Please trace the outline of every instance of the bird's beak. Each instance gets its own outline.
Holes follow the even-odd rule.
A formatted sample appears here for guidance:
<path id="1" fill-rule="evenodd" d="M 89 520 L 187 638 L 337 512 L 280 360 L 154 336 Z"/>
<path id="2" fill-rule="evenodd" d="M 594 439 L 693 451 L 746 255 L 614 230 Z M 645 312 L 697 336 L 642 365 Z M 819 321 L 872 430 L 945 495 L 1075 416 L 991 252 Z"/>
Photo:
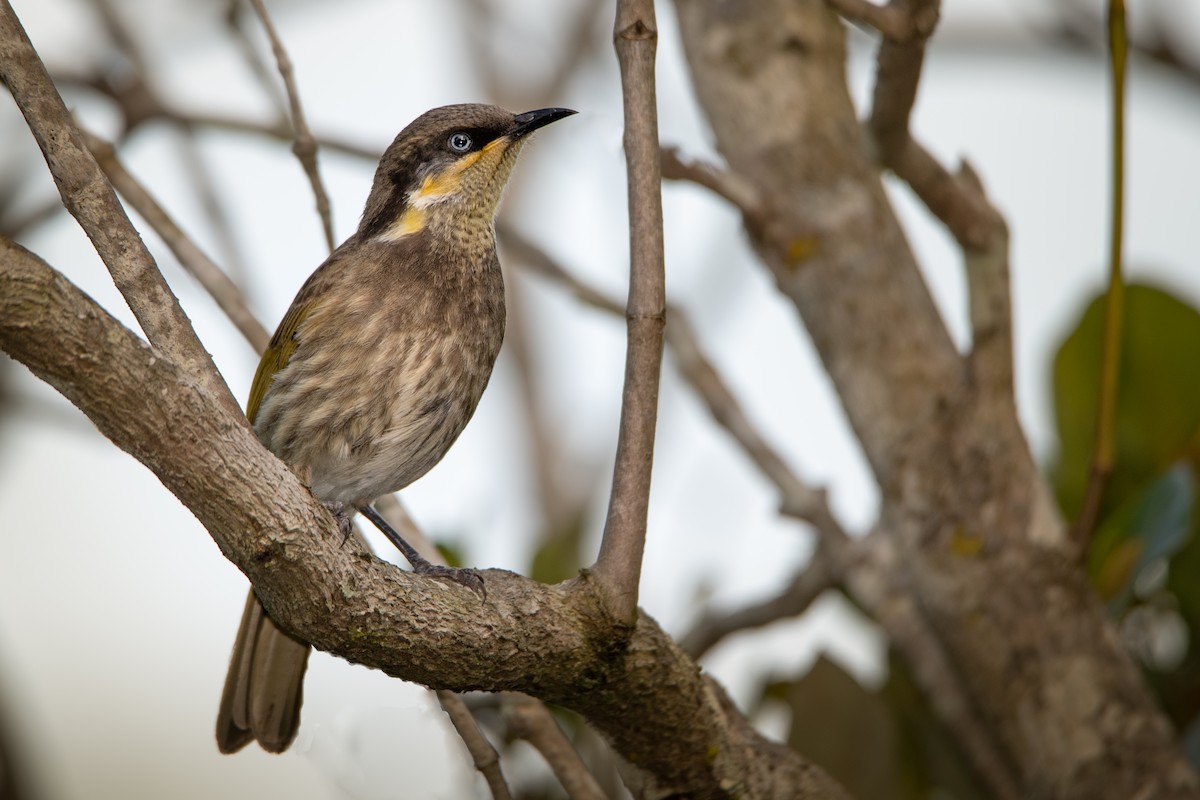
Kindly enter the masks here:
<path id="1" fill-rule="evenodd" d="M 522 137 L 542 127 L 576 113 L 574 110 L 563 108 L 546 108 L 514 115 L 515 128 L 508 134 L 513 137 Z"/>

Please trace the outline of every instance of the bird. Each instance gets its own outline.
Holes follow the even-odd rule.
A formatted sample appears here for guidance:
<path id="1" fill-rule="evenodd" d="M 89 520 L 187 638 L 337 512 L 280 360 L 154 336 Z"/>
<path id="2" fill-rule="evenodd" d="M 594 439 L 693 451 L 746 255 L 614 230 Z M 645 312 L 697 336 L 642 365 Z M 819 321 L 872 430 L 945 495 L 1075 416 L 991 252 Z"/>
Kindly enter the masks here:
<path id="1" fill-rule="evenodd" d="M 306 481 L 313 495 L 331 511 L 346 535 L 357 511 L 378 525 L 385 524 L 369 503 L 416 481 L 441 460 L 471 418 L 487 384 L 504 336 L 506 295 L 495 245 L 494 222 L 501 196 L 523 144 L 534 131 L 577 112 L 563 108 L 546 108 L 516 114 L 492 105 L 462 104 L 430 109 L 403 129 L 381 156 L 357 230 L 316 269 L 298 291 L 260 360 L 247 402 L 247 417 L 261 442 Z M 299 727 L 304 675 L 311 647 L 277 627 L 251 589 L 244 609 L 218 711 L 216 738 L 220 752 L 234 753 L 255 739 L 264 750 L 278 754 L 290 747 Z M 385 531 L 419 572 L 446 576 L 480 591 L 483 583 L 477 572 L 430 565 L 390 529 Z"/>

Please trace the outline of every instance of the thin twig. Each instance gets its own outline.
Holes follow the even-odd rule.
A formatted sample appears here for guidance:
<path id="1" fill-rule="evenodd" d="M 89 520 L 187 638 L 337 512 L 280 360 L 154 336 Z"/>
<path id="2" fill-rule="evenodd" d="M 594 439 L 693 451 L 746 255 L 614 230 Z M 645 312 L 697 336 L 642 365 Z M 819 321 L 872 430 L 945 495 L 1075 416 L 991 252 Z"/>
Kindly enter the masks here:
<path id="1" fill-rule="evenodd" d="M 272 78 L 273 72 L 249 33 L 241 12 L 244 6 L 242 0 L 226 0 L 227 4 L 225 23 L 238 47 L 238 51 L 251 73 L 265 91 L 278 118 L 282 121 L 287 121 L 287 103 L 286 98 Z M 290 131 L 287 138 L 291 138 Z"/>
<path id="2" fill-rule="evenodd" d="M 228 209 L 222 201 L 213 178 L 213 173 L 204 162 L 204 157 L 199 144 L 196 130 L 191 127 L 176 125 L 179 135 L 178 148 L 187 176 L 188 183 L 193 187 L 218 243 L 220 256 L 232 279 L 244 279 L 247 274 L 246 265 L 235 234 Z"/>
<path id="3" fill-rule="evenodd" d="M 593 573 L 615 620 L 630 625 L 635 620 L 647 521 L 665 315 L 665 286 L 661 193 L 661 157 L 659 147 L 654 72 L 657 37 L 653 0 L 618 0 L 614 38 L 621 74 L 625 124 L 624 147 L 626 155 L 630 222 L 630 284 L 627 311 L 628 347 L 613 485 L 600 551 Z"/>
<path id="4" fill-rule="evenodd" d="M 316 142 L 307 124 L 295 82 L 293 65 L 268 15 L 263 0 L 250 0 L 269 38 L 279 71 L 287 92 L 295 138 L 293 150 L 309 179 L 315 198 L 317 210 L 321 219 L 329 251 L 334 250 L 335 242 L 330 203 L 318 170 Z"/>
<path id="5" fill-rule="evenodd" d="M 45 157 L 64 203 L 88 235 L 153 347 L 188 373 L 215 400 L 231 410 L 239 408 L 175 297 L 121 206 L 113 190 L 83 142 L 82 137 L 8 1 L 0 0 L 0 75 L 20 108 Z"/>
<path id="6" fill-rule="evenodd" d="M 707 614 L 680 640 L 680 644 L 687 653 L 698 660 L 719 642 L 736 632 L 765 626 L 778 621 L 802 615 L 818 597 L 837 583 L 825 559 L 814 557 L 808 567 L 796 575 L 788 586 L 778 595 L 762 602 L 725 614 Z"/>
<path id="7" fill-rule="evenodd" d="M 440 704 L 466 746 L 476 768 L 484 777 L 494 799 L 499 800 L 509 800 L 512 796 L 500 768 L 499 755 L 494 747 L 483 734 L 461 697 L 449 690 L 437 690 L 435 693 Z"/>
<path id="8" fill-rule="evenodd" d="M 761 201 L 754 186 L 731 171 L 697 159 L 685 160 L 678 147 L 664 147 L 662 151 L 662 174 L 664 179 L 689 181 L 706 188 L 723 198 L 739 209 L 744 216 L 753 220 L 760 220 L 763 211 Z"/>
<path id="9" fill-rule="evenodd" d="M 544 704 L 528 695 L 507 691 L 502 696 L 505 702 L 504 716 L 511 734 L 526 741 L 538 750 L 551 768 L 571 800 L 605 800 L 605 794 L 596 780 Z"/>
<path id="10" fill-rule="evenodd" d="M 113 185 L 164 241 L 183 267 L 199 282 L 258 353 L 263 353 L 270 340 L 270 334 L 258 321 L 246 304 L 240 290 L 229 278 L 195 243 L 176 223 L 141 183 L 128 172 L 118 158 L 111 144 L 85 130 L 83 134 L 88 146 Z"/>
<path id="11" fill-rule="evenodd" d="M 978 177 L 964 161 L 958 174 L 951 173 L 921 144 L 906 134 L 904 143 L 894 154 L 893 160 L 887 164 L 895 174 L 909 185 L 934 216 L 941 220 L 963 249 L 969 251 L 984 251 L 994 246 L 996 238 L 1007 234 L 1003 219 L 990 203 L 983 191 Z"/>
<path id="12" fill-rule="evenodd" d="M 1072 532 L 1079 559 L 1086 560 L 1097 523 L 1105 488 L 1114 466 L 1117 395 L 1119 387 L 1124 298 L 1122 265 L 1124 210 L 1125 134 L 1125 99 L 1127 44 L 1124 0 L 1109 0 L 1108 30 L 1112 80 L 1111 85 L 1112 111 L 1111 124 L 1112 146 L 1112 167 L 1109 282 L 1105 301 L 1094 447 L 1082 509 Z"/>

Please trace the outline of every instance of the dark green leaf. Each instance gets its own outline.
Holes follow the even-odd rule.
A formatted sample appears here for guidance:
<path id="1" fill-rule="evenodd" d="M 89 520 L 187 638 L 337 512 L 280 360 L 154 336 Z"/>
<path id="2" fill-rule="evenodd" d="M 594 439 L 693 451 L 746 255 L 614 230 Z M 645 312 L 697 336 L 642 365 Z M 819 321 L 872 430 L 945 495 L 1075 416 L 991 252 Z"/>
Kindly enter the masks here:
<path id="1" fill-rule="evenodd" d="M 1101 520 L 1189 451 L 1200 428 L 1200 313 L 1166 292 L 1143 284 L 1127 285 L 1116 418 L 1115 463 L 1101 511 Z M 1071 520 L 1078 514 L 1093 449 L 1098 388 L 1103 299 L 1099 297 L 1089 305 L 1080 322 L 1060 348 L 1054 363 L 1055 410 L 1061 446 L 1060 457 L 1053 471 L 1060 505 Z"/>

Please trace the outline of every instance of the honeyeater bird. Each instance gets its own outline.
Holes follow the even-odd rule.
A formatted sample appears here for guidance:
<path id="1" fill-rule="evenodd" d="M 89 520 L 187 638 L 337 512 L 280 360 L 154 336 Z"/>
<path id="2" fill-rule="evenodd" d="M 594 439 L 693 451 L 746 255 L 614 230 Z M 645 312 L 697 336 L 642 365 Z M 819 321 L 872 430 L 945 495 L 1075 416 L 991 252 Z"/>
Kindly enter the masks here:
<path id="1" fill-rule="evenodd" d="M 246 413 L 262 443 L 307 481 L 314 496 L 329 507 L 346 533 L 356 510 L 383 524 L 368 503 L 411 484 L 437 463 L 464 429 L 484 391 L 501 345 L 505 323 L 504 288 L 494 240 L 494 217 L 505 185 L 524 142 L 533 131 L 576 112 L 552 107 L 516 115 L 492 105 L 452 105 L 425 112 L 401 132 L 381 157 L 358 229 L 303 283 L 256 369 Z M 303 677 L 311 647 L 277 628 L 251 590 L 236 639 L 216 724 L 219 750 L 234 753 L 254 738 L 268 752 L 283 752 L 298 731 Z M 480 580 L 475 573 L 432 566 L 405 549 L 416 571 L 442 573 L 470 585 Z"/>

